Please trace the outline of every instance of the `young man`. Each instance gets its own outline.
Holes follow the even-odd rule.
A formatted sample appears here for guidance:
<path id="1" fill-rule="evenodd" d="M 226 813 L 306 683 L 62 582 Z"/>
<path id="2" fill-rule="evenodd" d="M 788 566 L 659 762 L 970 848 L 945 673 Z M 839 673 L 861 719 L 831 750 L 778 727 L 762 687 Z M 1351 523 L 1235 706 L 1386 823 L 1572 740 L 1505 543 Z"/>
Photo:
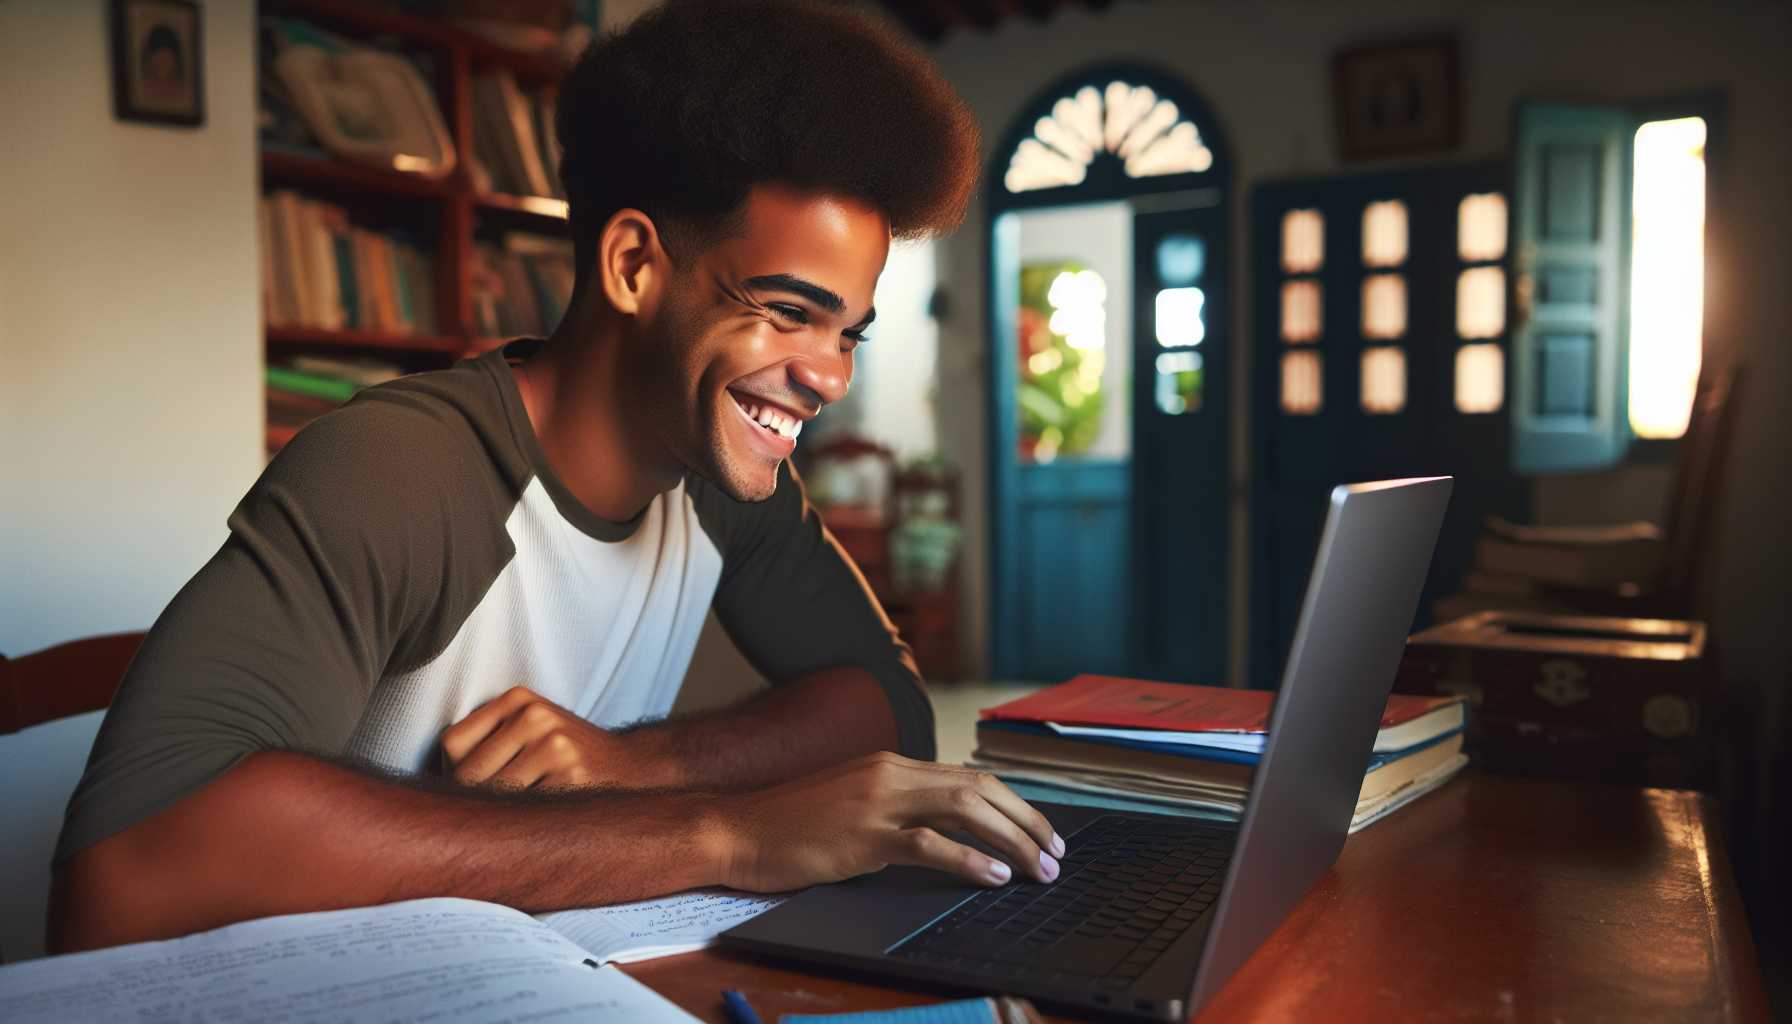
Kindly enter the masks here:
<path id="1" fill-rule="evenodd" d="M 1055 876 L 1063 845 L 1044 818 L 991 777 L 934 764 L 931 715 L 908 653 L 814 514 L 786 463 L 801 425 L 845 394 L 891 239 L 945 230 L 962 218 L 978 154 L 972 117 L 925 60 L 861 17 L 834 8 L 722 0 L 662 7 L 588 53 L 563 87 L 559 128 L 580 278 L 572 307 L 551 338 L 367 391 L 294 438 L 232 515 L 230 539 L 158 619 L 111 709 L 69 810 L 57 856 L 51 944 L 70 949 L 178 934 L 256 916 L 447 894 L 493 900 L 530 910 L 619 902 L 715 883 L 770 892 L 845 878 L 893 863 L 927 864 L 988 884 Z M 778 686 L 723 713 L 621 729 L 667 714 L 710 605 L 742 649 Z M 941 835 L 963 829 L 1002 853 L 999 861 Z"/>

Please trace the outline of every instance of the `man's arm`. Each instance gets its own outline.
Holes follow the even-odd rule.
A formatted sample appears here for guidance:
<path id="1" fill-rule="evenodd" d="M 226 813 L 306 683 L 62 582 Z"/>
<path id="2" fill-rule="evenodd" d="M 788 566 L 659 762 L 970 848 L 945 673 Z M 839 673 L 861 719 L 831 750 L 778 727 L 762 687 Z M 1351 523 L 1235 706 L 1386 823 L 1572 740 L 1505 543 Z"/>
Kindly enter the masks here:
<path id="1" fill-rule="evenodd" d="M 550 789 L 599 787 L 731 790 L 753 788 L 791 779 L 858 756 L 899 747 L 895 717 L 878 680 L 862 668 L 825 669 L 753 696 L 729 707 L 614 731 L 602 729 L 519 685 L 485 704 L 446 731 L 440 741 L 453 777 L 463 785 Z"/>
<path id="2" fill-rule="evenodd" d="M 259 916 L 367 905 L 432 895 L 484 899 L 531 911 L 614 903 L 716 884 L 775 892 L 845 878 L 898 863 L 935 867 L 988 886 L 1007 882 L 1015 870 L 1044 881 L 1054 879 L 1063 845 L 1046 820 L 990 775 L 877 753 L 770 789 L 737 793 L 588 792 L 535 796 L 433 791 L 370 776 L 344 766 L 291 752 L 256 753 L 171 808 L 77 853 L 55 870 L 49 947 L 58 952 L 178 935 Z M 1000 851 L 1006 864 L 941 836 L 940 830 L 965 830 Z"/>

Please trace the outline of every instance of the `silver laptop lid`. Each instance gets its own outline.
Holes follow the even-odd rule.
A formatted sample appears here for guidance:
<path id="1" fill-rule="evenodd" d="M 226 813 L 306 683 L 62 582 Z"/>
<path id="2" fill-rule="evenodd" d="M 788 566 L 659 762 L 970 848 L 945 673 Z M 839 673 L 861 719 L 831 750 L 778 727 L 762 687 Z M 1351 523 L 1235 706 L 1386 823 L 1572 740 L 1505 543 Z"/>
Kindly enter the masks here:
<path id="1" fill-rule="evenodd" d="M 1452 487 L 1451 477 L 1436 477 L 1334 487 L 1317 554 L 1230 867 L 1187 1004 L 1191 1016 L 1217 992 L 1334 863 L 1345 838 L 1380 721 L 1414 616 Z"/>

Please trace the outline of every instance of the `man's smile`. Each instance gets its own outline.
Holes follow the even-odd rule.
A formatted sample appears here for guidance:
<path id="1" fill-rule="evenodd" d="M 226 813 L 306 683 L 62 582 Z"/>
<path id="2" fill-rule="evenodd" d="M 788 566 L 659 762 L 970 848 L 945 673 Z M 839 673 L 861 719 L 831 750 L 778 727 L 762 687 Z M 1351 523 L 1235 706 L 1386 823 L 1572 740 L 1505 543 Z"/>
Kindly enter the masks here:
<path id="1" fill-rule="evenodd" d="M 738 393 L 730 389 L 728 393 L 733 405 L 750 426 L 752 434 L 767 453 L 778 459 L 787 458 L 795 448 L 795 439 L 800 433 L 804 422 L 808 418 L 758 397 Z"/>

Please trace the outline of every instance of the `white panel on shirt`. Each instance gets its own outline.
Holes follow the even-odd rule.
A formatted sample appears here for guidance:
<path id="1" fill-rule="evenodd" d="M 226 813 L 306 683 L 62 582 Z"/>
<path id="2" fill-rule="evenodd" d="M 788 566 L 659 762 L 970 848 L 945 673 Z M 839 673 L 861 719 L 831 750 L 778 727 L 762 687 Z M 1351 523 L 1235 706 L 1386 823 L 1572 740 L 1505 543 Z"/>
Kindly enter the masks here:
<path id="1" fill-rule="evenodd" d="M 532 479 L 506 523 L 516 553 L 441 654 L 420 668 L 380 681 L 344 754 L 401 773 L 420 773 L 434 764 L 440 735 L 449 726 L 514 685 L 521 685 L 601 726 L 614 727 L 666 715 L 673 705 L 720 577 L 722 556 L 702 527 L 683 484 L 655 498 L 628 540 L 603 542 L 582 533 L 560 515 L 539 479 Z"/>

